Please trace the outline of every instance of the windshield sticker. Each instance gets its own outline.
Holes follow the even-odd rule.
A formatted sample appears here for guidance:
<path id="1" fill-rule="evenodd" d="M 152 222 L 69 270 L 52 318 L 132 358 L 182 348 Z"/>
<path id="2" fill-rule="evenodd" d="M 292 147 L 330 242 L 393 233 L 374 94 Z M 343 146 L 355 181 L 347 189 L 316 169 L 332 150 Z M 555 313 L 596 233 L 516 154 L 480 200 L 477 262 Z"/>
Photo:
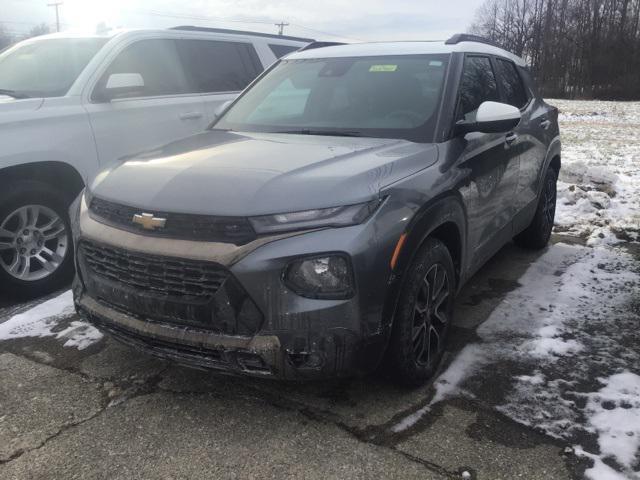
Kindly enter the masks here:
<path id="1" fill-rule="evenodd" d="M 372 65 L 369 70 L 369 72 L 395 72 L 397 69 L 397 65 Z"/>
<path id="2" fill-rule="evenodd" d="M 429 66 L 441 67 L 443 64 L 443 62 L 441 61 L 437 61 L 433 60 L 429 62 Z"/>

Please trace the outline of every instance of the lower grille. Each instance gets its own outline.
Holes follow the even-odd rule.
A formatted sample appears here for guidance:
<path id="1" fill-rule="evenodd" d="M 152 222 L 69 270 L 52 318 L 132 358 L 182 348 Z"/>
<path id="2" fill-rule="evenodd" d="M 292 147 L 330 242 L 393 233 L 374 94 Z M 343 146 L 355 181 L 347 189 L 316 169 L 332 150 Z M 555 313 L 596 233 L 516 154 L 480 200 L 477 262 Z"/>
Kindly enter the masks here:
<path id="1" fill-rule="evenodd" d="M 124 313 L 144 320 L 197 327 L 221 334 L 251 336 L 258 332 L 263 322 L 263 317 L 256 305 L 229 271 L 219 264 L 143 254 L 84 240 L 79 244 L 78 257 L 81 277 L 90 296 L 108 306 Z"/>
<path id="2" fill-rule="evenodd" d="M 228 276 L 227 270 L 217 264 L 187 260 L 181 260 L 137 253 L 106 246 L 83 242 L 81 246 L 81 253 L 94 274 L 129 287 L 137 289 L 143 292 L 156 292 L 160 294 L 177 297 L 211 297 L 220 287 Z"/>

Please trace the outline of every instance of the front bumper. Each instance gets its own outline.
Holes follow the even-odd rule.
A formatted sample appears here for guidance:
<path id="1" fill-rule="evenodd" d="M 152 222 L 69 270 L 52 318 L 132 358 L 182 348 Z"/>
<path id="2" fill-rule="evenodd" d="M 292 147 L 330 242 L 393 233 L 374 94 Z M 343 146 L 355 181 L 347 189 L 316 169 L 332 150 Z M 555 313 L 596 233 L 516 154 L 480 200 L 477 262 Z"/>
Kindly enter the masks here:
<path id="1" fill-rule="evenodd" d="M 154 323 L 138 319 L 119 311 L 101 304 L 89 296 L 85 295 L 75 299 L 76 309 L 81 316 L 102 330 L 106 331 L 121 342 L 144 350 L 157 356 L 192 366 L 259 375 L 270 375 L 283 370 L 281 345 L 277 336 L 236 337 L 217 334 L 209 331 L 168 324 Z"/>
<path id="2" fill-rule="evenodd" d="M 311 339 L 312 346 L 309 350 L 305 344 L 298 343 L 297 350 L 295 344 L 283 345 L 279 334 L 258 334 L 251 337 L 224 335 L 201 329 L 179 325 L 146 321 L 102 304 L 87 295 L 75 294 L 75 308 L 82 318 L 121 342 L 161 358 L 192 367 L 222 371 L 226 373 L 294 380 L 317 379 L 362 374 L 360 359 L 363 353 L 361 340 L 346 330 L 327 332 L 307 332 L 307 338 Z M 287 342 L 296 337 L 295 332 L 286 332 L 283 338 Z"/>
<path id="3" fill-rule="evenodd" d="M 122 342 L 161 357 L 186 365 L 239 374 L 296 380 L 359 375 L 374 370 L 383 354 L 388 332 L 382 323 L 382 300 L 386 286 L 384 275 L 373 275 L 362 267 L 362 261 L 371 266 L 371 258 L 365 256 L 370 250 L 370 237 L 361 225 L 351 231 L 336 229 L 274 239 L 233 251 L 226 245 L 218 252 L 212 243 L 176 241 L 168 239 L 151 239 L 102 224 L 89 218 L 84 205 L 74 226 L 78 273 L 74 285 L 74 298 L 78 313 L 90 322 Z M 85 240 L 147 255 L 161 255 L 169 262 L 187 258 L 191 261 L 214 261 L 229 271 L 230 277 L 256 305 L 263 318 L 256 330 L 246 331 L 199 325 L 195 322 L 174 322 L 169 314 L 177 310 L 168 310 L 160 315 L 146 315 L 135 309 L 142 305 L 146 309 L 150 302 L 135 289 L 120 289 L 124 296 L 121 302 L 106 296 L 105 290 L 96 288 L 95 274 L 88 269 L 79 247 Z M 304 298 L 287 289 L 281 278 L 284 267 L 294 258 L 324 251 L 328 245 L 348 254 L 361 277 L 356 279 L 357 293 L 352 298 L 340 300 L 325 300 Z M 117 284 L 117 278 L 101 279 L 102 287 Z M 156 312 L 164 308 L 162 299 L 153 304 Z M 362 250 L 353 246 L 362 243 Z"/>

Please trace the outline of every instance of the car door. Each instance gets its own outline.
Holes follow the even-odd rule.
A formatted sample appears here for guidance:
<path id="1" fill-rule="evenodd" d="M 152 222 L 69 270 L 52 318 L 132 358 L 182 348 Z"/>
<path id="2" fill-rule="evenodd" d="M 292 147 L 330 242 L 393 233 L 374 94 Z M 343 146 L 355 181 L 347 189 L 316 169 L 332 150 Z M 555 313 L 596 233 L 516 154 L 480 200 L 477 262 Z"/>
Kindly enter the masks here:
<path id="1" fill-rule="evenodd" d="M 202 96 L 193 92 L 173 39 L 141 39 L 125 47 L 107 67 L 93 89 L 90 100 L 85 105 L 93 129 L 98 156 L 102 167 L 121 157 L 159 146 L 180 138 L 205 130 L 209 122 Z M 144 83 L 140 90 L 123 94 L 109 101 L 102 100 L 110 74 L 140 74 Z"/>
<path id="2" fill-rule="evenodd" d="M 197 39 L 178 39 L 177 44 L 179 53 L 190 76 L 194 91 L 200 94 L 205 105 L 206 113 L 210 121 L 214 120 L 219 107 L 226 102 L 233 99 L 253 80 L 262 72 L 263 68 L 252 42 L 223 40 Z"/>
<path id="3" fill-rule="evenodd" d="M 538 105 L 533 96 L 525 87 L 518 68 L 512 61 L 496 56 L 495 61 L 496 72 L 504 103 L 507 103 L 520 109 L 522 119 L 514 131 L 518 138 L 520 155 L 518 183 L 516 190 L 515 205 L 519 214 L 529 206 L 534 207 L 537 199 L 537 179 L 546 154 L 546 131 L 544 127 L 551 123 L 546 120 L 546 110 Z M 522 220 L 528 223 L 528 216 L 524 216 Z"/>
<path id="4" fill-rule="evenodd" d="M 514 201 L 518 180 L 519 166 L 518 139 L 514 132 L 498 133 L 483 133 L 475 132 L 458 139 L 462 152 L 459 166 L 466 174 L 467 179 L 459 190 L 467 210 L 468 218 L 468 243 L 472 268 L 476 268 L 483 263 L 512 237 L 512 218 L 516 211 Z M 491 59 L 488 55 L 465 55 L 459 90 L 457 118 L 472 122 L 480 105 L 486 101 L 501 102 L 501 97 Z"/>

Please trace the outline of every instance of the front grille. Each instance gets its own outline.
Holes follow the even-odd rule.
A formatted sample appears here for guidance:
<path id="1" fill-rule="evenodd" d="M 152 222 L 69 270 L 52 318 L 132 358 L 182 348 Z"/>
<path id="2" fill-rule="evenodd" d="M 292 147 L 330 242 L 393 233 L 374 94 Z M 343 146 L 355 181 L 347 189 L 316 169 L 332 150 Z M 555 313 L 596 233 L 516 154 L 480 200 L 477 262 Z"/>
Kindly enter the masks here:
<path id="1" fill-rule="evenodd" d="M 145 235 L 187 240 L 232 243 L 238 245 L 243 245 L 256 239 L 256 234 L 247 218 L 243 217 L 215 216 L 152 211 L 115 203 L 94 197 L 91 201 L 89 209 L 93 218 L 107 224 Z M 132 221 L 134 214 L 149 213 L 156 217 L 166 219 L 164 227 L 152 230 L 147 230 Z"/>
<path id="2" fill-rule="evenodd" d="M 211 297 L 222 284 L 228 275 L 226 269 L 213 263 L 174 259 L 130 252 L 116 248 L 83 242 L 81 248 L 85 260 L 93 273 L 123 285 L 145 292 L 152 292 L 175 297 Z"/>
<path id="3" fill-rule="evenodd" d="M 90 296 L 112 308 L 141 319 L 196 327 L 224 334 L 249 336 L 258 332 L 263 320 L 262 315 L 250 297 L 227 269 L 216 263 L 145 254 L 83 240 L 79 243 L 78 256 L 81 277 Z"/>

